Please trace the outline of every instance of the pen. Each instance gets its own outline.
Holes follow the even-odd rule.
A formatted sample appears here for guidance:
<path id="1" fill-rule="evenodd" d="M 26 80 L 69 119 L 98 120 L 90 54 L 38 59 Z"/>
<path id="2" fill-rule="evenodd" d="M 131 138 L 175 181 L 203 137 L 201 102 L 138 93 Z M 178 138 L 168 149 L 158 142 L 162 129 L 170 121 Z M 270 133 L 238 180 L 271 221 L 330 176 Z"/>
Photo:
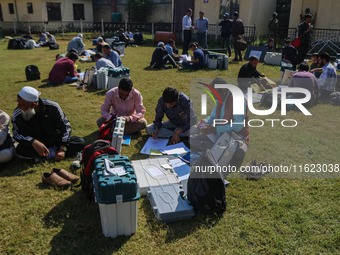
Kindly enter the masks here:
<path id="1" fill-rule="evenodd" d="M 153 131 L 155 135 L 156 139 L 157 139 L 155 127 L 153 127 Z"/>

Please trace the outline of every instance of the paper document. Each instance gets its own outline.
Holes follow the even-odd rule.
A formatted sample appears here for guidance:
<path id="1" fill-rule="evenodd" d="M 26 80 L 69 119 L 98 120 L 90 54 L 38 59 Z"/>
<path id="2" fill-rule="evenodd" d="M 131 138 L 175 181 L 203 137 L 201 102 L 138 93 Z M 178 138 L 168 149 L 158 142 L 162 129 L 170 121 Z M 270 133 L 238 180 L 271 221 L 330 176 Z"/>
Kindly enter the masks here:
<path id="1" fill-rule="evenodd" d="M 172 159 L 174 160 L 169 160 L 170 164 L 171 164 L 175 171 L 178 176 L 179 180 L 185 180 L 189 178 L 189 176 L 191 168 L 186 163 L 179 159 Z"/>
<path id="2" fill-rule="evenodd" d="M 122 166 L 117 166 L 116 168 L 115 164 L 107 159 L 104 159 L 105 168 L 104 175 L 119 175 L 117 176 L 125 175 L 126 173 L 125 168 Z"/>
<path id="3" fill-rule="evenodd" d="M 176 144 L 167 146 L 161 151 L 165 154 L 170 155 L 175 155 L 184 154 L 190 152 L 190 149 L 187 148 L 183 142 Z"/>
<path id="4" fill-rule="evenodd" d="M 150 155 L 153 155 L 151 154 L 150 154 L 150 150 L 164 150 L 169 140 L 170 139 L 154 139 L 151 137 L 150 137 L 145 144 L 140 153 Z"/>

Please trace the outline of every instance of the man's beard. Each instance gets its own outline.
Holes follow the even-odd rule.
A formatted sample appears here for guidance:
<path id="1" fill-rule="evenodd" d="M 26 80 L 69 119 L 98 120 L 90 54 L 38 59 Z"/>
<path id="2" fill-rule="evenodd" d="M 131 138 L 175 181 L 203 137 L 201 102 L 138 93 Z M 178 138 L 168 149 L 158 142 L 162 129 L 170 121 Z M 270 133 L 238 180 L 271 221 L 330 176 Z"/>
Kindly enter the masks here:
<path id="1" fill-rule="evenodd" d="M 30 108 L 25 111 L 22 111 L 22 115 L 25 121 L 29 121 L 36 113 L 35 109 L 34 108 Z"/>

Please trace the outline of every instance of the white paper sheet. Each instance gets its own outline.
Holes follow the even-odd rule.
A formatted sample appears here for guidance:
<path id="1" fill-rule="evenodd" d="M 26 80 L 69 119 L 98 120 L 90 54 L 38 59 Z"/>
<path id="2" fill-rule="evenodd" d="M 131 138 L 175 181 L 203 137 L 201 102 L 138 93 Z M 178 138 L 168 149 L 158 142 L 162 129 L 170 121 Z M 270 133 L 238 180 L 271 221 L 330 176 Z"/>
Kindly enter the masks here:
<path id="1" fill-rule="evenodd" d="M 170 155 L 178 154 L 177 155 L 186 153 L 190 152 L 190 149 L 186 147 L 184 143 L 183 142 L 176 144 L 167 146 L 161 151 L 165 154 Z"/>
<path id="2" fill-rule="evenodd" d="M 160 150 L 164 150 L 169 140 L 170 139 L 154 139 L 151 137 L 150 137 L 145 144 L 140 153 L 144 154 L 151 155 L 150 153 L 150 149 Z"/>

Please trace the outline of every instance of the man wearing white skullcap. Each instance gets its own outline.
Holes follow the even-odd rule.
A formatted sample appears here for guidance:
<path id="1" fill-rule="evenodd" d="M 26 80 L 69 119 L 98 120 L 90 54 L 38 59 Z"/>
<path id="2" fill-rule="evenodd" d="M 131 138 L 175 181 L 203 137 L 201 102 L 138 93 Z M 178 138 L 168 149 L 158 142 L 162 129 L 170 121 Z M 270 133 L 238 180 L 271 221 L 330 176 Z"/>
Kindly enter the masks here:
<path id="1" fill-rule="evenodd" d="M 78 34 L 78 36 L 74 37 L 69 43 L 67 49 L 68 53 L 69 51 L 70 53 L 71 49 L 75 49 L 77 50 L 79 55 L 81 55 L 81 53 L 85 51 L 85 45 L 82 40 L 83 36 L 82 34 Z"/>
<path id="2" fill-rule="evenodd" d="M 59 105 L 59 104 L 51 100 L 39 98 L 40 92 L 32 87 L 27 86 L 22 88 L 17 97 L 18 104 L 12 115 L 13 133 L 14 139 L 19 143 L 16 149 L 17 155 L 22 158 L 33 159 L 47 159 L 54 158 L 57 162 L 65 158 L 65 156 L 72 156 L 83 149 L 85 142 L 82 138 L 76 137 L 71 137 L 71 125 Z"/>

